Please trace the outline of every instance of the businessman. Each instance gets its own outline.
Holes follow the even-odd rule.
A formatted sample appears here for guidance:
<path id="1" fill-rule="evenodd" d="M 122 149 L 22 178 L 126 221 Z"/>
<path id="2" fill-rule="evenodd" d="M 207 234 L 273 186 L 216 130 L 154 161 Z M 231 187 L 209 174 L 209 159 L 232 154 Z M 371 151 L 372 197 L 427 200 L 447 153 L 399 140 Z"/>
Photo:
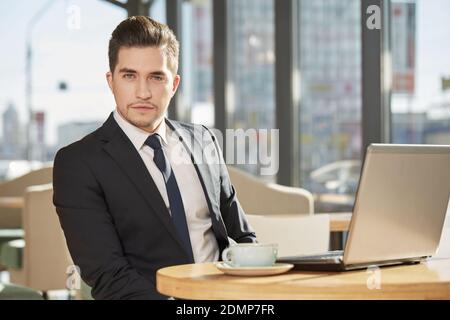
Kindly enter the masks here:
<path id="1" fill-rule="evenodd" d="M 169 120 L 164 115 L 180 83 L 178 71 L 179 44 L 171 30 L 166 26 L 144 16 L 135 16 L 122 21 L 112 33 L 108 49 L 110 71 L 105 76 L 115 99 L 116 107 L 102 127 L 80 140 L 58 151 L 54 163 L 54 203 L 73 261 L 80 269 L 82 279 L 92 288 L 92 294 L 95 299 L 166 299 L 156 291 L 156 271 L 165 266 L 218 260 L 223 249 L 233 242 L 256 242 L 255 234 L 249 226 L 232 185 L 215 136 L 206 127 Z"/>

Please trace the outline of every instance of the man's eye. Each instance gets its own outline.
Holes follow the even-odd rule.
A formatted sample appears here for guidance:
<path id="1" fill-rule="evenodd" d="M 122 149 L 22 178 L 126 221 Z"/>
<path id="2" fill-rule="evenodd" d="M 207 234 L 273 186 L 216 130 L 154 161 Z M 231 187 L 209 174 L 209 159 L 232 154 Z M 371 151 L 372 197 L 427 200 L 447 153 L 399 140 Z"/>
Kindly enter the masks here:
<path id="1" fill-rule="evenodd" d="M 124 74 L 123 78 L 128 79 L 134 79 L 135 75 L 133 74 Z"/>
<path id="2" fill-rule="evenodd" d="M 151 77 L 153 78 L 151 79 L 158 81 L 163 81 L 164 79 L 164 77 L 163 76 L 155 75 Z"/>

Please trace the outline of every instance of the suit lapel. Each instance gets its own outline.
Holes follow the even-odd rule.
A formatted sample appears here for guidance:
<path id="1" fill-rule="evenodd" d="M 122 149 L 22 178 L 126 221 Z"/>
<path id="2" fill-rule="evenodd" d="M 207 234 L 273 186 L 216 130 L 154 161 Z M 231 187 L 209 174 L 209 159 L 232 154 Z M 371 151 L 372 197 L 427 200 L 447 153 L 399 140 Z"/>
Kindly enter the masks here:
<path id="1" fill-rule="evenodd" d="M 105 151 L 109 154 L 129 178 L 163 224 L 172 236 L 178 242 L 184 253 L 184 248 L 177 234 L 164 201 L 160 193 L 142 159 L 131 142 L 115 121 L 111 113 L 111 115 L 104 125 L 104 135 L 102 139 L 106 143 L 103 147 Z"/>

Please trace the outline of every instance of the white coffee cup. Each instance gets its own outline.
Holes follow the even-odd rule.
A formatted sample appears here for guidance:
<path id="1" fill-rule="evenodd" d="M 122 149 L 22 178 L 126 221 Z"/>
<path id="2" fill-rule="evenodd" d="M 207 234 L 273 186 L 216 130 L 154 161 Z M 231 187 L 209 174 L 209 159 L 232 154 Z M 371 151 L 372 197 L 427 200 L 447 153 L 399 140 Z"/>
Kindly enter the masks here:
<path id="1" fill-rule="evenodd" d="M 222 253 L 222 260 L 227 264 L 233 267 L 260 267 L 273 266 L 276 260 L 277 256 L 278 248 L 277 244 L 266 244 L 248 243 L 243 244 L 239 244 L 226 248 Z"/>

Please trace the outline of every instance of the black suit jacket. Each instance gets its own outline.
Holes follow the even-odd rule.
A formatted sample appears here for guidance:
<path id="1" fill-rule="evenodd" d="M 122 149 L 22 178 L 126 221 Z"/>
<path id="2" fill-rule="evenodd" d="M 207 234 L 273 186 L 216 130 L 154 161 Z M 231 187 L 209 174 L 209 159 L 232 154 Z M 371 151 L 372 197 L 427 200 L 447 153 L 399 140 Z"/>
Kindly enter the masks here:
<path id="1" fill-rule="evenodd" d="M 54 203 L 73 261 L 80 269 L 82 279 L 92 287 L 92 294 L 95 299 L 154 299 L 167 298 L 156 292 L 155 276 L 158 269 L 166 266 L 189 263 L 188 258 L 177 235 L 164 201 L 139 154 L 128 138 L 115 121 L 112 113 L 103 126 L 81 140 L 59 150 L 54 160 Z M 167 125 L 176 132 L 189 151 L 204 191 L 211 216 L 213 232 L 218 242 L 220 251 L 229 245 L 228 236 L 238 242 L 255 242 L 255 235 L 248 225 L 229 178 L 228 173 L 214 135 L 206 127 L 167 120 Z M 200 161 L 206 149 L 217 161 L 212 164 Z"/>

